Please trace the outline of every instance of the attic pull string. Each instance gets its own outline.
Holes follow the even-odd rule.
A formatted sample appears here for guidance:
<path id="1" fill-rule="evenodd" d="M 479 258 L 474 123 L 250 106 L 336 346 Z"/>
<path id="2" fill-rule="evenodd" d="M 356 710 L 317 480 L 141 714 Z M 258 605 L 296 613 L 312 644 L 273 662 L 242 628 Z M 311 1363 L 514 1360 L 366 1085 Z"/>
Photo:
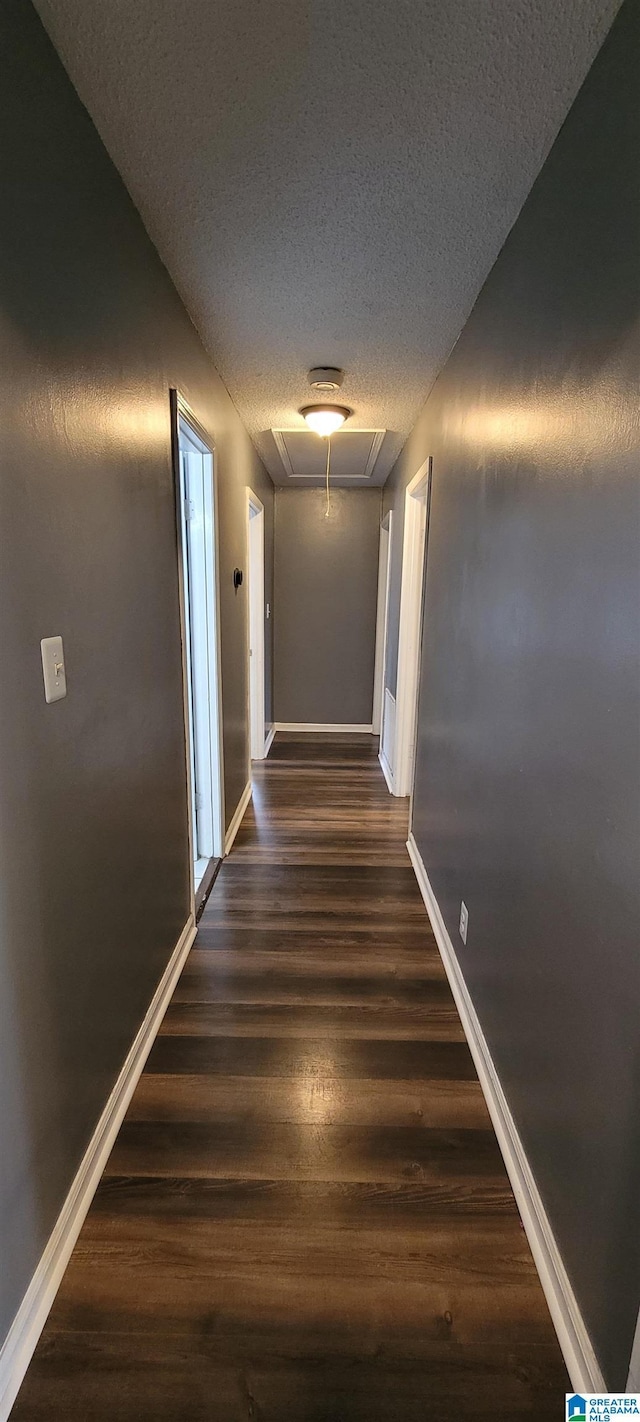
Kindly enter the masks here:
<path id="1" fill-rule="evenodd" d="M 326 474 L 326 503 L 325 518 L 329 518 L 330 508 L 330 467 L 331 445 L 331 437 L 330 434 L 327 438 L 327 451 Z"/>

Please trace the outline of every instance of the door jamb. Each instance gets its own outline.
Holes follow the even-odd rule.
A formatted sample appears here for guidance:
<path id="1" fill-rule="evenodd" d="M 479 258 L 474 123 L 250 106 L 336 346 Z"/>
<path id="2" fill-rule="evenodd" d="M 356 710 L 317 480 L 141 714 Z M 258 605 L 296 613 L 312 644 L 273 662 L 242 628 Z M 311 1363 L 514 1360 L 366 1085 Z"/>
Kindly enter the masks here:
<path id="1" fill-rule="evenodd" d="M 189 887 L 190 909 L 195 919 L 195 827 L 192 821 L 191 755 L 188 674 L 188 660 L 186 642 L 186 591 L 184 577 L 182 537 L 183 512 L 181 502 L 179 421 L 182 417 L 211 455 L 213 523 L 213 553 L 215 588 L 214 630 L 217 757 L 218 769 L 218 822 L 215 826 L 216 845 L 221 845 L 220 858 L 224 853 L 225 799 L 224 788 L 224 752 L 221 672 L 220 581 L 219 550 L 218 487 L 215 444 L 198 420 L 188 403 L 176 388 L 170 387 L 171 456 L 174 487 L 176 551 L 177 561 L 183 700 L 183 712 L 189 868 Z"/>
<path id="2" fill-rule="evenodd" d="M 640 1390 L 640 1313 L 639 1311 L 629 1367 L 629 1371 L 626 1390 L 631 1393 Z"/>
<path id="3" fill-rule="evenodd" d="M 422 618 L 423 611 L 432 463 L 430 455 L 421 466 L 405 490 L 403 543 L 396 699 L 396 717 L 393 774 L 394 795 L 405 797 L 411 795 L 415 762 L 415 744 L 417 733 L 417 704 L 419 692 Z M 418 503 L 423 490 L 426 502 L 426 518 L 424 540 L 421 547 Z"/>
<path id="4" fill-rule="evenodd" d="M 247 643 L 246 650 L 248 721 L 249 735 L 248 780 L 251 776 L 251 759 L 263 759 L 265 754 L 266 730 L 266 678 L 265 655 L 265 511 L 263 503 L 250 486 L 246 486 L 246 497 L 247 582 L 248 586 L 246 630 Z M 255 678 L 261 691 L 259 706 L 254 706 L 251 692 L 252 684 L 251 629 L 252 605 L 256 590 L 252 585 L 251 524 L 258 519 L 259 562 L 257 595 L 258 603 L 256 619 L 257 645 L 254 649 L 257 666 Z"/>
<path id="5" fill-rule="evenodd" d="M 390 509 L 381 520 L 380 531 L 375 657 L 372 725 L 374 734 L 381 737 L 384 705 L 384 691 L 387 642 L 393 519 L 393 514 Z"/>

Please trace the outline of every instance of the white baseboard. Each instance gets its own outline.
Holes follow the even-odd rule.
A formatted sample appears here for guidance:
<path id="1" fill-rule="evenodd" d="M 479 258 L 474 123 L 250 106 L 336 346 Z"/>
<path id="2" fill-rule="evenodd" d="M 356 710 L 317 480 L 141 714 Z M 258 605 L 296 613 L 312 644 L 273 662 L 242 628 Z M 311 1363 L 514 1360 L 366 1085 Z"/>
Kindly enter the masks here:
<path id="1" fill-rule="evenodd" d="M 276 733 L 276 727 L 273 723 L 265 739 L 263 758 L 267 757 Z"/>
<path id="2" fill-rule="evenodd" d="M 406 844 L 477 1071 L 525 1230 L 573 1387 L 577 1392 L 606 1392 L 605 1382 L 569 1279 L 540 1194 L 501 1084 L 454 949 L 412 833 Z"/>
<path id="3" fill-rule="evenodd" d="M 176 945 L 96 1127 L 56 1223 L 20 1306 L 0 1353 L 0 1422 L 6 1422 L 30 1362 L 128 1106 L 158 1031 L 196 932 L 195 924 L 191 915 Z"/>
<path id="4" fill-rule="evenodd" d="M 275 722 L 275 731 L 322 733 L 366 733 L 373 734 L 373 728 L 372 723 L 287 723 Z"/>
<path id="5" fill-rule="evenodd" d="M 386 757 L 380 748 L 378 759 L 389 791 L 393 796 L 394 792 L 393 776 L 391 769 Z"/>
<path id="6" fill-rule="evenodd" d="M 225 836 L 224 847 L 224 853 L 225 857 L 229 854 L 239 829 L 246 810 L 251 799 L 252 793 L 251 779 L 246 785 Z"/>

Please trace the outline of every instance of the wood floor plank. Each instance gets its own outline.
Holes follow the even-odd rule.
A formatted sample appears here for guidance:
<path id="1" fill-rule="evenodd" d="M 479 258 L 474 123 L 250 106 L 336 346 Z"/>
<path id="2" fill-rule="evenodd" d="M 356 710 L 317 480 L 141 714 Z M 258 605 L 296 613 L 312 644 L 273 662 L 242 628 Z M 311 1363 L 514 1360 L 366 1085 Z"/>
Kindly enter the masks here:
<path id="1" fill-rule="evenodd" d="M 434 944 L 418 924 L 399 929 L 397 924 L 385 934 L 377 932 L 375 923 L 364 929 L 352 925 L 348 931 L 340 924 L 332 924 L 321 931 L 299 931 L 288 926 L 284 931 L 263 923 L 252 927 L 250 934 L 237 926 L 205 924 L 196 941 L 200 953 L 220 955 L 221 962 L 234 959 L 240 972 L 246 958 L 247 965 L 259 955 L 278 953 L 284 966 L 289 959 L 298 963 L 305 957 L 309 968 L 316 974 L 318 959 L 335 973 L 353 971 L 354 966 L 365 967 L 370 964 L 371 971 L 392 978 L 412 973 L 418 976 L 442 975 L 442 964 Z"/>
<path id="2" fill-rule="evenodd" d="M 372 736 L 277 734 L 267 761 L 254 765 L 254 797 L 212 890 L 195 943 L 127 1114 L 11 1418 L 16 1422 L 182 1422 L 452 1422 L 560 1417 L 567 1376 L 470 1054 L 406 852 L 407 804 L 387 794 Z"/>
<path id="3" fill-rule="evenodd" d="M 162 1035 L 185 1036 L 229 1036 L 232 1031 L 235 1037 L 262 1037 L 267 1033 L 273 1037 L 315 1038 L 330 1031 L 333 1039 L 368 1040 L 464 1041 L 464 1035 L 454 1003 L 447 996 L 444 1001 L 432 1003 L 427 1010 L 420 1004 L 391 1005 L 382 1001 L 363 1004 L 340 1004 L 216 1002 L 173 1002 L 162 1024 Z"/>
<path id="4" fill-rule="evenodd" d="M 421 1082 L 404 1080 L 334 1079 L 320 1081 L 307 1077 L 292 1078 L 195 1075 L 167 1075 L 144 1073 L 128 1112 L 128 1121 L 235 1121 L 314 1123 L 371 1126 L 433 1126 L 490 1129 L 487 1108 L 478 1082 L 437 1080 Z"/>
<path id="5" fill-rule="evenodd" d="M 186 1228 L 190 1219 L 202 1217 L 212 1220 L 239 1220 L 299 1224 L 333 1225 L 342 1223 L 360 1228 L 374 1223 L 406 1233 L 423 1232 L 428 1218 L 442 1216 L 449 1221 L 457 1214 L 472 1214 L 483 1218 L 497 1214 L 520 1219 L 509 1184 L 504 1176 L 491 1176 L 481 1179 L 386 1182 L 319 1181 L 267 1179 L 149 1176 L 119 1176 L 111 1173 L 103 1178 L 85 1227 L 88 1231 L 101 1216 L 174 1216 L 182 1218 Z"/>
<path id="6" fill-rule="evenodd" d="M 252 934 L 250 947 L 245 940 L 242 953 L 238 953 L 238 946 L 223 948 L 214 936 L 208 948 L 198 939 L 187 960 L 173 1000 L 182 1000 L 177 990 L 187 993 L 191 984 L 209 981 L 220 986 L 218 1000 L 244 1000 L 230 996 L 235 989 L 243 991 L 248 980 L 256 994 L 250 1001 L 260 1001 L 264 992 L 281 982 L 285 992 L 295 985 L 304 993 L 308 985 L 309 998 L 317 996 L 319 989 L 338 994 L 353 983 L 365 996 L 392 995 L 396 1000 L 399 993 L 413 1001 L 419 1001 L 422 994 L 431 991 L 430 984 L 447 981 L 440 958 L 420 944 L 419 951 L 412 954 L 408 945 L 364 945 L 343 940 L 336 950 L 333 940 L 320 937 L 314 942 L 314 950 L 322 957 L 320 972 L 306 935 L 301 943 L 290 942 L 291 934 L 284 943 L 281 937 L 264 936 L 267 941 L 255 943 L 256 934 Z"/>
<path id="7" fill-rule="evenodd" d="M 82 1276 L 88 1265 L 81 1253 L 72 1263 L 51 1315 L 50 1330 L 60 1333 L 77 1331 L 143 1333 L 163 1332 L 191 1338 L 213 1331 L 252 1334 L 299 1327 L 325 1337 L 345 1328 L 345 1317 L 357 1334 L 374 1328 L 382 1345 L 392 1345 L 401 1357 L 403 1333 L 413 1342 L 419 1333 L 427 1344 L 449 1337 L 453 1363 L 455 1351 L 481 1344 L 514 1346 L 526 1339 L 535 1347 L 550 1343 L 544 1301 L 532 1302 L 533 1274 L 516 1280 L 509 1269 L 502 1280 L 500 1258 L 496 1262 L 496 1281 L 491 1285 L 483 1268 L 477 1278 L 458 1265 L 451 1279 L 429 1271 L 427 1258 L 420 1278 L 404 1277 L 400 1258 L 395 1276 L 390 1278 L 382 1260 L 379 1274 L 348 1273 L 349 1252 L 331 1268 L 326 1251 L 321 1257 L 321 1268 L 315 1273 L 316 1257 L 310 1250 L 310 1271 L 280 1267 L 281 1239 L 275 1253 L 263 1261 L 258 1252 L 255 1268 L 246 1253 L 232 1260 L 220 1249 L 210 1262 L 204 1255 L 195 1263 L 174 1253 L 166 1240 L 164 1261 L 157 1264 L 140 1250 L 111 1248 L 91 1257 L 92 1281 L 90 1306 Z"/>
<path id="8" fill-rule="evenodd" d="M 529 1285 L 536 1272 L 526 1242 L 515 1217 L 457 1218 L 454 1226 L 443 1216 L 431 1218 L 429 1231 L 411 1232 L 407 1237 L 379 1222 L 378 1226 L 307 1220 L 279 1222 L 191 1218 L 188 1231 L 181 1218 L 117 1214 L 91 1221 L 79 1242 L 68 1278 L 68 1297 L 76 1284 L 82 1294 L 85 1265 L 99 1262 L 103 1279 L 113 1271 L 115 1289 L 129 1266 L 166 1279 L 169 1287 L 177 1277 L 191 1279 L 193 1298 L 199 1288 L 206 1299 L 210 1281 L 246 1276 L 253 1282 L 273 1283 L 273 1259 L 279 1258 L 279 1284 L 284 1277 L 306 1280 L 311 1289 L 313 1281 L 335 1280 L 344 1268 L 352 1282 L 446 1288 L 451 1296 L 490 1287 L 496 1294 L 500 1289 Z"/>
<path id="9" fill-rule="evenodd" d="M 200 1122 L 144 1122 L 127 1120 L 122 1127 L 105 1172 L 131 1175 L 164 1174 L 217 1176 L 242 1175 L 246 1178 L 274 1178 L 383 1181 L 449 1178 L 453 1180 L 501 1175 L 503 1166 L 495 1138 L 489 1129 L 482 1130 L 416 1126 L 362 1126 L 238 1121 Z"/>
<path id="10" fill-rule="evenodd" d="M 446 980 L 440 976 L 385 979 L 371 974 L 325 972 L 322 976 L 279 970 L 267 964 L 263 972 L 223 971 L 217 958 L 204 960 L 201 954 L 199 960 L 185 969 L 175 991 L 171 1005 L 201 1003 L 230 1004 L 340 1007 L 373 1005 L 382 1009 L 404 1007 L 417 1011 L 429 1007 L 439 1008 L 451 1006 L 451 996 Z"/>
<path id="11" fill-rule="evenodd" d="M 241 1038 L 233 1036 L 219 1037 L 161 1034 L 157 1039 L 149 1056 L 147 1070 L 165 1074 L 198 1073 L 303 1077 L 324 1081 L 337 1077 L 344 1080 L 352 1078 L 437 1080 L 442 1079 L 467 1081 L 477 1079 L 472 1058 L 466 1043 L 459 1041 L 432 1042 L 381 1039 L 375 1040 L 341 1039 L 330 1034 L 324 1037 L 291 1039 L 279 1036 Z"/>
<path id="12" fill-rule="evenodd" d="M 397 1339 L 382 1343 L 378 1331 L 354 1330 L 347 1339 L 325 1328 L 320 1334 L 284 1327 L 257 1334 L 215 1333 L 211 1328 L 192 1338 L 167 1333 L 73 1332 L 48 1336 L 32 1370 L 29 1415 L 35 1422 L 58 1422 L 67 1418 L 103 1416 L 102 1403 L 105 1387 L 111 1391 L 114 1422 L 135 1422 L 142 1416 L 165 1422 L 321 1422 L 406 1422 L 458 1422 L 460 1416 L 472 1416 L 475 1422 L 558 1417 L 557 1397 L 564 1384 L 554 1345 L 483 1345 L 457 1350 L 455 1368 L 451 1366 L 452 1345 L 445 1339 L 427 1342 L 403 1332 L 403 1356 L 397 1356 Z M 78 1397 L 85 1399 L 85 1413 L 77 1413 Z"/>

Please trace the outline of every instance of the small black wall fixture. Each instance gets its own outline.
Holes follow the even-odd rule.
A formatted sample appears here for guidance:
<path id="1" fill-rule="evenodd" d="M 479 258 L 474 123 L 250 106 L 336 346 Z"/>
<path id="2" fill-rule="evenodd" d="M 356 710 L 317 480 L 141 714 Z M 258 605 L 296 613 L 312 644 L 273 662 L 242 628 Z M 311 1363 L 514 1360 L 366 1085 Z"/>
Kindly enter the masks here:
<path id="1" fill-rule="evenodd" d="M 236 567 L 233 573 L 233 581 L 234 589 L 236 593 L 243 582 L 243 574 L 242 570 Z"/>

